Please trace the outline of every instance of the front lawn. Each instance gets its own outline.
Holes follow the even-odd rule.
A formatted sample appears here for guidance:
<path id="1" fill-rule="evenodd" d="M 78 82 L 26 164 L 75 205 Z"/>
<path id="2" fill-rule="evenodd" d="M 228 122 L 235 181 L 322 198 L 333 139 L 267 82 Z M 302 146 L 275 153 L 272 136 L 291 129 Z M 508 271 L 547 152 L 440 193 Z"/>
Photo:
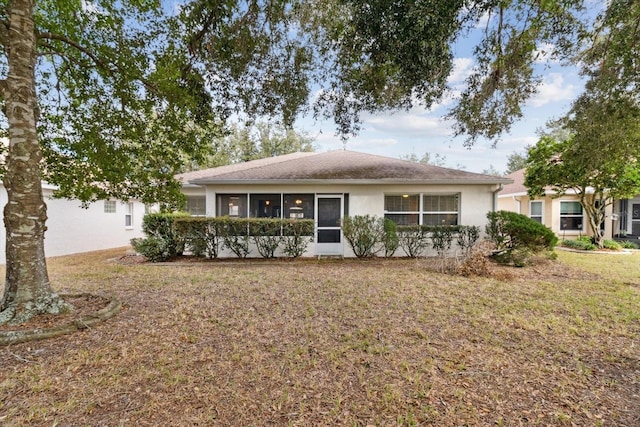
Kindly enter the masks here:
<path id="1" fill-rule="evenodd" d="M 124 307 L 117 316 L 88 330 L 60 338 L 0 348 L 0 425 L 302 425 L 454 425 L 638 425 L 640 421 L 640 252 L 629 255 L 559 253 L 558 261 L 532 267 L 496 269 L 493 278 L 468 278 L 439 274 L 425 268 L 426 260 L 328 260 L 204 262 L 179 265 L 123 265 L 109 260 L 123 254 L 122 250 L 53 259 L 49 262 L 51 281 L 58 290 L 117 295 Z"/>

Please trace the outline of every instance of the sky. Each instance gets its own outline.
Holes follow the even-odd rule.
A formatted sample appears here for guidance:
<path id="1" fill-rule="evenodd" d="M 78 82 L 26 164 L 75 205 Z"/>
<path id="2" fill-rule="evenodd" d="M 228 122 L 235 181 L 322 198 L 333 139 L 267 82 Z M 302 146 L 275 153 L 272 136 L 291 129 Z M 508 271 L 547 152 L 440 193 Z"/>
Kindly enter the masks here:
<path id="1" fill-rule="evenodd" d="M 523 118 L 516 122 L 509 133 L 502 135 L 494 148 L 494 141 L 479 140 L 472 148 L 464 148 L 464 136 L 453 139 L 452 122 L 442 119 L 453 105 L 457 93 L 461 92 L 465 80 L 474 66 L 473 49 L 482 36 L 490 18 L 486 17 L 478 23 L 476 28 L 454 46 L 455 68 L 448 81 L 451 92 L 441 103 L 429 109 L 415 108 L 411 110 L 362 116 L 362 129 L 356 137 L 351 137 L 345 144 L 335 132 L 335 124 L 331 121 L 316 121 L 311 117 L 303 117 L 296 122 L 296 129 L 315 139 L 314 144 L 319 151 L 346 149 L 397 158 L 415 155 L 420 158 L 426 153 L 444 159 L 444 166 L 475 172 L 495 171 L 502 173 L 506 170 L 508 158 L 513 153 L 525 154 L 525 147 L 536 143 L 538 139 L 536 131 L 544 128 L 549 121 L 563 116 L 569 109 L 573 100 L 581 93 L 584 85 L 577 68 L 563 66 L 544 54 L 538 56 L 537 72 L 543 78 L 537 92 L 523 107 Z M 595 16 L 606 4 L 600 0 L 584 0 L 587 14 Z M 551 52 L 555 46 L 537 46 L 540 52 Z M 174 0 L 170 3 L 176 11 L 183 2 Z"/>
<path id="2" fill-rule="evenodd" d="M 444 159 L 444 166 L 475 172 L 483 172 L 492 169 L 501 173 L 505 171 L 508 156 L 516 152 L 524 154 L 526 146 L 538 142 L 536 130 L 543 129 L 549 120 L 559 118 L 569 110 L 572 101 L 582 92 L 584 84 L 579 75 L 577 67 L 569 68 L 549 59 L 548 55 L 541 55 L 537 67 L 542 79 L 542 84 L 538 89 L 538 93 L 529 100 L 523 109 L 523 118 L 514 124 L 510 133 L 503 135 L 494 148 L 492 142 L 480 140 L 470 149 L 464 147 L 464 137 L 453 139 L 452 134 L 452 123 L 442 119 L 452 105 L 453 99 L 474 65 L 474 60 L 471 54 L 474 34 L 470 33 L 470 38 L 455 47 L 455 68 L 448 82 L 453 94 L 431 109 L 417 108 L 407 111 L 362 116 L 363 125 L 359 135 L 348 140 L 345 145 L 335 133 L 333 122 L 315 122 L 308 117 L 297 123 L 298 129 L 314 137 L 318 151 L 346 149 L 397 158 L 414 154 L 421 158 L 427 151 L 433 159 L 436 154 Z M 548 52 L 554 46 L 539 46 L 539 50 Z"/>

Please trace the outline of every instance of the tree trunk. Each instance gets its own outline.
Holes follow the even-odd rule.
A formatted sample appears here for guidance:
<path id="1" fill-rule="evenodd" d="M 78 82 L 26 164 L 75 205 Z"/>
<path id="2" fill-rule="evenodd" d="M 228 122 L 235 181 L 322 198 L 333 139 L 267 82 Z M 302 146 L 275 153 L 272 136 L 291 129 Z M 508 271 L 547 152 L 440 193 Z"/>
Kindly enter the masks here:
<path id="1" fill-rule="evenodd" d="M 598 192 L 590 197 L 586 196 L 583 191 L 583 195 L 581 198 L 581 202 L 582 206 L 591 228 L 593 241 L 601 250 L 604 246 L 604 237 L 600 232 L 600 226 L 605 219 L 606 207 L 614 202 L 614 201 Z M 599 203 L 600 206 L 596 207 L 596 199 Z M 596 198 L 597 194 L 600 197 Z"/>
<path id="2" fill-rule="evenodd" d="M 9 68 L 6 80 L 2 86 L 9 129 L 9 142 L 4 183 L 8 197 L 8 202 L 4 209 L 4 222 L 6 230 L 6 278 L 4 294 L 0 306 L 0 323 L 10 321 L 16 323 L 24 322 L 35 315 L 45 313 L 57 313 L 67 308 L 63 301 L 52 291 L 48 276 L 44 251 L 44 237 L 46 216 L 46 206 L 43 199 L 40 172 L 41 153 L 36 129 L 37 103 L 35 85 L 36 39 L 33 19 L 35 0 L 13 0 L 10 4 L 8 14 L 9 23 L 8 42 L 5 46 Z"/>

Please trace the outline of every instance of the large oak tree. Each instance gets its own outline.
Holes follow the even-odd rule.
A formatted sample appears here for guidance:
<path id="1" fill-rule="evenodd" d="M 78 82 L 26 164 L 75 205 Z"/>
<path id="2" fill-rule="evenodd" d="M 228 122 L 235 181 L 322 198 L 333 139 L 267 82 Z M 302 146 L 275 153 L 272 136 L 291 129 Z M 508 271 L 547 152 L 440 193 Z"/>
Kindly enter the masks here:
<path id="1" fill-rule="evenodd" d="M 173 9 L 159 0 L 1 0 L 0 5 L 0 93 L 9 141 L 3 181 L 10 197 L 4 215 L 7 234 L 7 277 L 0 309 L 2 319 L 19 321 L 37 313 L 61 310 L 63 305 L 52 291 L 47 276 L 43 245 L 46 211 L 39 182 L 43 179 L 59 186 L 58 195 L 88 202 L 104 198 L 138 198 L 144 201 L 169 201 L 180 189 L 173 176 L 185 158 L 195 162 L 206 154 L 210 141 L 231 114 L 238 113 L 249 117 L 276 116 L 289 128 L 302 111 L 333 118 L 338 132 L 345 137 L 359 129 L 360 114 L 421 105 L 429 108 L 447 92 L 447 79 L 453 70 L 454 52 L 452 46 L 488 16 L 487 24 L 475 50 L 477 65 L 451 114 L 458 133 L 468 135 L 470 145 L 479 137 L 495 138 L 522 115 L 522 106 L 541 80 L 535 69 L 536 53 L 543 44 L 556 46 L 552 54 L 568 62 L 593 32 L 593 22 L 603 23 L 601 34 L 611 34 L 627 72 L 619 74 L 633 79 L 636 55 L 626 55 L 630 41 L 613 29 L 618 21 L 629 27 L 639 20 L 635 1 L 614 0 L 607 5 L 611 15 L 598 21 L 582 20 L 583 0 L 524 0 L 520 1 L 470 0 L 226 0 L 222 1 L 190 0 Z M 610 50 L 591 48 L 584 63 L 594 64 L 609 57 Z"/>
<path id="2" fill-rule="evenodd" d="M 7 262 L 5 287 L 0 304 L 0 321 L 22 322 L 39 313 L 57 313 L 67 306 L 53 291 L 48 278 L 43 244 L 47 215 L 41 187 L 42 179 L 57 186 L 56 196 L 76 199 L 84 203 L 107 198 L 127 200 L 133 197 L 146 202 L 171 202 L 179 193 L 180 185 L 174 178 L 185 158 L 198 162 L 203 160 L 226 118 L 234 112 L 278 115 L 289 125 L 306 99 L 294 82 L 299 70 L 282 56 L 288 52 L 296 59 L 295 44 L 284 39 L 289 27 L 280 21 L 286 1 L 240 4 L 233 2 L 203 2 L 212 7 L 205 16 L 200 3 L 194 2 L 177 10 L 167 10 L 162 2 L 151 0 L 105 1 L 59 0 L 5 0 L 0 3 L 0 72 L 0 94 L 8 139 L 3 175 L 9 201 L 4 210 Z M 201 50 L 208 47 L 220 55 L 216 58 L 205 58 Z M 216 34 L 216 40 L 204 38 Z"/>

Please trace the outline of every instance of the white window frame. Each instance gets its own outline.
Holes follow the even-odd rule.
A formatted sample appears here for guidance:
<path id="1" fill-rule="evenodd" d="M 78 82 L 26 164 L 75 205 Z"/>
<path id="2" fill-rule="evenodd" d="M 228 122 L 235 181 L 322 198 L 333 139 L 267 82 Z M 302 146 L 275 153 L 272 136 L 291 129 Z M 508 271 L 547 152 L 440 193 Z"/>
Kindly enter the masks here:
<path id="1" fill-rule="evenodd" d="M 424 225 L 424 215 L 449 214 L 458 216 L 457 217 L 456 225 L 460 225 L 461 207 L 461 198 L 462 196 L 460 192 L 434 193 L 433 192 L 415 193 L 407 192 L 409 193 L 385 193 L 383 197 L 392 196 L 402 196 L 406 195 L 411 196 L 418 196 L 418 211 L 392 211 L 384 210 L 384 216 L 391 215 L 418 215 L 418 225 Z M 458 211 L 426 211 L 424 205 L 424 196 L 457 196 Z"/>
<path id="2" fill-rule="evenodd" d="M 456 215 L 456 225 L 460 225 L 460 207 L 461 193 L 421 193 L 421 207 L 420 224 L 423 225 L 424 223 L 424 215 Z M 426 211 L 424 205 L 424 196 L 440 196 L 438 197 L 447 196 L 457 196 L 457 211 Z"/>
<path id="3" fill-rule="evenodd" d="M 128 229 L 133 229 L 134 227 L 133 219 L 134 207 L 134 203 L 132 202 L 129 202 L 125 203 L 125 228 Z"/>
<path id="4" fill-rule="evenodd" d="M 576 233 L 585 231 L 585 213 L 583 208 L 579 201 L 573 200 L 559 200 L 559 221 L 560 219 L 559 227 L 560 231 L 565 232 L 570 232 L 568 233 L 574 232 Z M 581 215 L 571 214 L 562 214 L 562 203 L 579 203 L 581 210 Z M 562 222 L 563 218 L 578 218 L 582 218 L 581 228 L 562 228 Z"/>
<path id="5" fill-rule="evenodd" d="M 104 213 L 108 214 L 115 213 L 116 213 L 117 207 L 116 209 L 117 204 L 115 200 L 104 200 Z"/>
<path id="6" fill-rule="evenodd" d="M 423 193 L 385 193 L 383 202 L 386 206 L 386 197 L 399 197 L 403 198 L 418 197 L 418 211 L 406 211 L 384 210 L 384 214 L 385 218 L 389 215 L 416 215 L 418 218 L 418 224 L 421 224 L 422 220 L 422 201 Z"/>
<path id="7" fill-rule="evenodd" d="M 529 216 L 531 219 L 540 218 L 540 223 L 544 225 L 545 224 L 544 219 L 545 205 L 543 200 L 530 200 L 529 203 Z M 532 205 L 535 203 L 539 203 L 541 207 L 540 210 L 540 215 L 533 215 L 532 212 Z"/>

